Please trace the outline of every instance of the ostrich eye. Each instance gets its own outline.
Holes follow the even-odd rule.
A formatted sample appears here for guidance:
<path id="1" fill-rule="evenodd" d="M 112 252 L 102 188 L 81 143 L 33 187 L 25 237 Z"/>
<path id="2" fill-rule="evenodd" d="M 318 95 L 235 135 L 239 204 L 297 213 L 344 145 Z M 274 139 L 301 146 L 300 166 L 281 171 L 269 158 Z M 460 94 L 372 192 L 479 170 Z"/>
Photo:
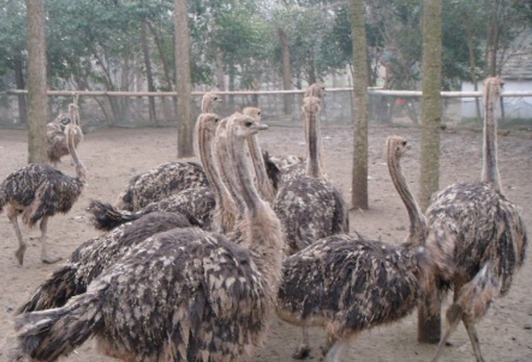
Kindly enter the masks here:
<path id="1" fill-rule="evenodd" d="M 244 125 L 246 126 L 244 127 L 251 127 L 253 123 L 250 121 L 246 121 Z"/>
<path id="2" fill-rule="evenodd" d="M 216 123 L 218 123 L 220 119 L 219 118 L 215 118 L 214 121 Z"/>
<path id="3" fill-rule="evenodd" d="M 256 114 L 261 115 L 261 112 L 260 111 Z"/>
<path id="4" fill-rule="evenodd" d="M 218 97 L 214 97 L 215 102 L 217 99 L 218 101 Z"/>
<path id="5" fill-rule="evenodd" d="M 406 146 L 407 145 L 407 141 L 403 141 L 402 144 L 402 146 Z"/>

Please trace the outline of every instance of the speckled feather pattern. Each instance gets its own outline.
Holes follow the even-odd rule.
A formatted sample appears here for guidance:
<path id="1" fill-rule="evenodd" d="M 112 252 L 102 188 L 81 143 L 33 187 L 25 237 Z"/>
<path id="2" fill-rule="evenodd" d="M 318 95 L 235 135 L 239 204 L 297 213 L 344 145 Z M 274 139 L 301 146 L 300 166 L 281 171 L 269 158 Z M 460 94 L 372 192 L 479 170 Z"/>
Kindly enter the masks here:
<path id="1" fill-rule="evenodd" d="M 57 213 L 65 213 L 69 211 L 80 195 L 83 188 L 83 183 L 76 178 L 64 174 L 51 166 L 43 164 L 31 164 L 9 174 L 0 186 L 0 211 L 7 203 L 22 211 L 23 222 L 28 225 L 32 226 L 45 215 L 51 216 Z"/>
<path id="2" fill-rule="evenodd" d="M 59 307 L 63 306 L 71 297 L 85 292 L 88 284 L 99 275 L 106 268 L 112 265 L 123 256 L 132 248 L 154 234 L 177 227 L 186 227 L 191 225 L 183 216 L 171 213 L 153 212 L 132 222 L 126 223 L 100 236 L 89 239 L 76 248 L 63 266 L 59 268 L 38 288 L 29 301 L 20 307 L 18 311 L 20 313 Z"/>
<path id="3" fill-rule="evenodd" d="M 58 163 L 62 157 L 70 154 L 67 143 L 67 137 L 65 133 L 65 126 L 72 123 L 69 115 L 65 113 L 60 113 L 54 120 L 46 125 L 47 152 L 47 156 L 50 162 L 54 163 Z M 82 129 L 77 125 L 75 128 L 76 132 L 73 138 L 75 148 L 82 141 L 83 137 Z"/>
<path id="4" fill-rule="evenodd" d="M 290 254 L 302 249 L 317 240 L 338 233 L 348 233 L 348 210 L 340 191 L 329 181 L 325 179 L 319 179 L 303 176 L 293 181 L 285 184 L 281 187 L 272 205 L 281 222 Z"/>
<path id="5" fill-rule="evenodd" d="M 137 211 L 150 203 L 161 200 L 171 195 L 190 188 L 196 188 L 208 186 L 207 178 L 203 170 L 202 166 L 194 162 L 179 162 L 176 161 L 164 163 L 152 169 L 145 173 L 139 174 L 131 179 L 126 189 L 122 191 L 118 198 L 117 207 L 131 211 Z"/>
<path id="6" fill-rule="evenodd" d="M 278 315 L 291 323 L 303 326 L 322 326 L 329 333 L 337 338 L 346 338 L 365 329 L 398 320 L 412 312 L 416 305 L 418 285 L 417 275 L 418 269 L 418 249 L 405 246 L 396 247 L 377 241 L 369 241 L 342 234 L 328 237 L 320 240 L 299 252 L 285 259 L 283 266 L 282 280 L 278 295 Z"/>
<path id="7" fill-rule="evenodd" d="M 194 225 L 209 230 L 212 222 L 212 216 L 215 204 L 215 200 L 213 192 L 207 187 L 201 187 L 187 189 L 156 202 L 152 202 L 139 210 L 133 212 L 119 209 L 107 203 L 93 200 L 89 205 L 88 210 L 91 215 L 93 225 L 98 229 L 105 230 L 109 230 L 122 224 L 129 221 L 135 220 L 144 215 L 157 211 L 171 212 L 183 215 Z"/>
<path id="8" fill-rule="evenodd" d="M 225 240 L 221 235 L 209 234 L 198 228 L 180 228 L 157 234 L 130 250 L 126 256 L 106 270 L 89 287 L 85 294 L 71 299 L 62 309 L 44 311 L 51 316 L 44 323 L 42 314 L 38 323 L 52 329 L 43 335 L 25 334 L 22 338 L 21 351 L 33 348 L 36 340 L 45 339 L 32 357 L 38 360 L 52 361 L 50 357 L 72 348 L 68 343 L 60 343 L 63 334 L 72 340 L 84 340 L 87 328 L 73 328 L 63 325 L 63 311 L 69 310 L 68 319 L 76 319 L 79 324 L 90 325 L 100 349 L 110 356 L 130 361 L 234 361 L 250 347 L 259 343 L 273 299 L 264 295 L 263 279 L 248 250 Z M 21 333 L 28 329 L 24 325 L 32 322 L 32 314 L 19 316 L 17 323 Z"/>
<path id="9" fill-rule="evenodd" d="M 506 294 L 510 287 L 516 269 L 523 264 L 527 242 L 526 228 L 516 206 L 504 196 L 485 183 L 460 183 L 452 185 L 435 195 L 432 203 L 427 211 L 427 216 L 431 229 L 426 242 L 426 246 L 435 265 L 433 270 L 441 281 L 449 283 L 455 278 L 470 282 L 482 268 L 487 266 L 487 273 L 482 274 L 485 280 L 478 280 L 481 284 L 493 286 L 496 290 L 494 296 Z M 478 320 L 485 312 L 487 305 L 480 311 L 469 311 Z"/>

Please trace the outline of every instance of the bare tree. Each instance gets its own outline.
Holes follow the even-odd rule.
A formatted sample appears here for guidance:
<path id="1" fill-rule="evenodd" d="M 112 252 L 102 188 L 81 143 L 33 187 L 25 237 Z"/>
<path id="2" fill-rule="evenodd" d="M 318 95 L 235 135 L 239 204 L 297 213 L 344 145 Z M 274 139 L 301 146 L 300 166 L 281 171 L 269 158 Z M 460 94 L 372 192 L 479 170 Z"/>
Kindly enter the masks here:
<path id="1" fill-rule="evenodd" d="M 423 76 L 422 87 L 423 96 L 422 101 L 422 127 L 420 181 L 420 202 L 422 210 L 426 210 L 430 202 L 431 195 L 439 189 L 439 164 L 441 113 L 441 100 L 440 93 L 442 74 L 442 0 L 423 0 L 423 42 L 422 65 Z M 441 321 L 439 315 L 432 315 L 426 303 L 421 300 L 418 310 L 418 341 L 425 343 L 437 343 L 440 338 Z"/>
<path id="2" fill-rule="evenodd" d="M 356 209 L 368 209 L 368 186 L 367 182 L 368 168 L 368 97 L 367 90 L 368 84 L 367 47 L 365 25 L 365 8 L 364 0 L 350 0 L 353 52 L 353 70 L 354 123 L 354 141 L 352 179 L 352 207 Z"/>
<path id="3" fill-rule="evenodd" d="M 174 5 L 175 39 L 175 56 L 176 78 L 176 89 L 178 94 L 177 101 L 178 139 L 178 157 L 188 157 L 193 156 L 194 152 L 193 147 L 193 131 L 194 127 L 191 106 L 192 100 L 191 89 L 192 91 L 190 68 L 190 39 L 188 26 L 187 7 L 187 0 L 175 0 Z"/>
<path id="4" fill-rule="evenodd" d="M 28 162 L 33 163 L 46 163 L 46 134 L 45 129 L 48 116 L 46 66 L 45 16 L 44 4 L 44 0 L 26 0 L 27 16 L 27 23 L 28 77 L 28 123 L 29 127 L 28 142 Z"/>
<path id="5" fill-rule="evenodd" d="M 147 84 L 149 93 L 155 91 L 150 55 L 149 43 L 147 34 L 148 32 L 147 20 L 142 22 L 141 29 L 141 39 L 145 65 L 146 69 Z M 148 97 L 149 105 L 149 119 L 151 123 L 155 125 L 157 124 L 156 116 L 155 97 Z"/>

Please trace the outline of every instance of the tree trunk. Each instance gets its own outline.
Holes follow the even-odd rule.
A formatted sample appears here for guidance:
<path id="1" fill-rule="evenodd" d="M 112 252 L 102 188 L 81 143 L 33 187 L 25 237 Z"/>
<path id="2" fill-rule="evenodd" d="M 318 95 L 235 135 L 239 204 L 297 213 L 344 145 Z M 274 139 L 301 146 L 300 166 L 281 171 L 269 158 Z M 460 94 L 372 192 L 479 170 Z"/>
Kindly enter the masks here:
<path id="1" fill-rule="evenodd" d="M 367 62 L 367 50 L 365 24 L 365 11 L 364 0 L 350 0 L 353 50 L 353 60 L 354 68 L 353 81 L 354 129 L 352 181 L 352 198 L 351 202 L 354 209 L 368 209 L 368 185 L 367 181 L 368 171 L 368 96 L 367 89 L 368 85 Z"/>
<path id="2" fill-rule="evenodd" d="M 154 92 L 155 90 L 153 78 L 149 48 L 147 33 L 147 25 L 145 20 L 142 24 L 141 39 L 145 65 L 146 69 L 146 73 L 147 81 L 148 92 Z M 149 109 L 149 122 L 154 125 L 157 125 L 156 115 L 155 100 L 153 96 L 148 97 Z"/>
<path id="3" fill-rule="evenodd" d="M 28 162 L 33 163 L 43 163 L 47 161 L 46 154 L 46 126 L 48 115 L 46 67 L 45 15 L 44 4 L 44 0 L 26 0 L 27 16 L 27 35 L 28 67 L 27 71 L 28 77 L 28 123 L 29 127 L 28 144 Z"/>
<path id="4" fill-rule="evenodd" d="M 14 68 L 16 84 L 16 88 L 21 90 L 25 90 L 25 85 L 23 71 L 23 60 L 21 50 L 17 49 L 13 59 L 14 64 Z M 26 94 L 18 94 L 17 99 L 18 97 L 18 101 L 19 119 L 21 124 L 27 124 L 27 117 Z"/>
<path id="5" fill-rule="evenodd" d="M 291 74 L 290 51 L 286 34 L 280 27 L 278 30 L 279 43 L 280 41 L 282 56 L 282 72 L 283 90 L 292 90 Z M 292 109 L 294 102 L 292 94 L 286 94 L 283 96 L 284 106 L 284 114 L 287 115 L 292 114 Z"/>
<path id="6" fill-rule="evenodd" d="M 471 81 L 473 86 L 474 91 L 477 91 L 478 89 L 477 79 L 475 71 L 476 67 L 476 61 L 474 45 L 473 40 L 474 39 L 473 34 L 471 20 L 469 15 L 465 13 L 464 17 L 464 21 L 466 25 L 466 35 L 467 43 L 469 54 L 469 65 Z M 475 97 L 476 120 L 480 120 L 481 118 L 480 102 L 478 97 Z"/>
<path id="7" fill-rule="evenodd" d="M 423 75 L 422 88 L 423 95 L 422 102 L 422 128 L 421 151 L 420 182 L 420 206 L 424 211 L 430 203 L 431 195 L 439 189 L 439 168 L 441 109 L 441 99 L 440 95 L 442 62 L 441 58 L 442 50 L 442 0 L 423 0 L 423 43 L 422 66 Z M 418 341 L 424 343 L 436 343 L 440 339 L 441 329 L 439 310 L 437 316 L 430 313 L 427 300 L 423 298 L 419 303 L 418 314 Z"/>
<path id="8" fill-rule="evenodd" d="M 189 157 L 194 155 L 193 144 L 193 133 L 194 125 L 191 107 L 192 102 L 190 64 L 190 45 L 187 10 L 187 0 L 174 0 L 175 40 L 175 56 L 176 78 L 176 88 L 178 95 L 177 99 L 178 137 L 178 148 L 177 157 Z"/>

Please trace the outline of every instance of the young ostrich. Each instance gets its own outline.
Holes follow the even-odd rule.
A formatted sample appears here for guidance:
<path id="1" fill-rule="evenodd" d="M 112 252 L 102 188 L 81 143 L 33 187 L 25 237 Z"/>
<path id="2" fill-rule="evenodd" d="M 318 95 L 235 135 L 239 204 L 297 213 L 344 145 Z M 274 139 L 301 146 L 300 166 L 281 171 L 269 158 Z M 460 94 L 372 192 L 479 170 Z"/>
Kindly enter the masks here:
<path id="1" fill-rule="evenodd" d="M 348 233 L 348 213 L 346 204 L 339 190 L 328 180 L 323 175 L 320 158 L 319 106 L 320 100 L 315 97 L 306 97 L 302 108 L 305 115 L 305 127 L 308 144 L 308 155 L 304 175 L 282 184 L 273 203 L 273 207 L 280 219 L 286 236 L 287 245 L 291 254 L 300 250 L 317 240 L 338 233 Z"/>
<path id="2" fill-rule="evenodd" d="M 112 357 L 130 361 L 236 361 L 262 341 L 275 304 L 275 295 L 280 279 L 282 234 L 279 221 L 267 203 L 260 199 L 254 186 L 244 150 L 246 137 L 266 127 L 250 118 L 236 114 L 231 117 L 228 136 L 232 162 L 245 204 L 245 224 L 240 224 L 249 248 L 233 243 L 220 234 L 206 232 L 198 228 L 178 228 L 156 234 L 133 249 L 119 261 L 103 271 L 88 287 L 85 293 L 70 299 L 63 307 L 20 315 L 15 319 L 18 344 L 12 352 L 13 360 L 28 357 L 38 361 L 53 361 L 68 354 L 92 336 L 96 339 L 100 351 Z"/>
<path id="3" fill-rule="evenodd" d="M 65 132 L 65 128 L 67 124 L 71 125 L 70 129 L 74 131 L 72 137 L 74 145 L 76 148 L 83 138 L 83 133 L 80 124 L 79 109 L 76 98 L 76 102 L 68 105 L 68 114 L 60 113 L 54 121 L 48 123 L 46 127 L 47 149 L 47 156 L 50 161 L 56 168 L 62 157 L 71 154 L 67 142 L 67 135 Z"/>
<path id="4" fill-rule="evenodd" d="M 107 267 L 111 266 L 119 260 L 131 249 L 149 237 L 157 233 L 179 227 L 187 227 L 191 226 L 187 219 L 180 214 L 165 212 L 152 212 L 132 222 L 123 224 L 109 232 L 86 241 L 76 248 L 64 265 L 53 272 L 51 276 L 39 286 L 31 298 L 18 309 L 17 314 L 60 307 L 64 305 L 71 297 L 85 293 L 89 284 L 103 272 Z"/>
<path id="5" fill-rule="evenodd" d="M 524 262 L 527 237 L 524 223 L 516 206 L 504 196 L 501 190 L 497 159 L 497 145 L 496 141 L 497 129 L 495 111 L 501 92 L 502 80 L 497 77 L 486 79 L 484 83 L 484 108 L 483 165 L 481 182 L 453 184 L 437 194 L 427 211 L 430 232 L 427 237 L 426 246 L 430 258 L 434 260 L 433 267 L 428 270 L 423 287 L 433 314 L 439 314 L 443 295 L 447 292 L 448 287 L 452 285 L 454 292 L 453 303 L 446 312 L 447 325 L 446 330 L 441 339 L 433 361 L 438 359 L 449 336 L 462 320 L 467 331 L 477 361 L 483 361 L 478 338 L 474 325 L 485 315 L 492 300 L 497 297 L 506 295 L 512 283 L 513 275 Z"/>
<path id="6" fill-rule="evenodd" d="M 207 178 L 201 165 L 194 162 L 187 162 L 171 161 L 162 164 L 144 173 L 136 175 L 130 180 L 128 185 L 125 190 L 120 193 L 116 205 L 117 208 L 129 211 L 139 211 L 150 203 L 159 201 L 169 196 L 190 188 L 199 188 L 209 186 Z M 202 98 L 201 113 L 213 113 L 215 103 L 221 101 L 220 97 L 216 94 L 208 91 Z"/>
<path id="7" fill-rule="evenodd" d="M 392 136 L 387 139 L 387 157 L 390 176 L 408 212 L 410 225 L 406 242 L 399 246 L 393 246 L 377 241 L 368 240 L 343 234 L 334 235 L 317 241 L 308 247 L 286 258 L 283 264 L 283 276 L 278 295 L 277 313 L 280 318 L 290 323 L 303 327 L 303 340 L 295 354 L 294 358 L 304 358 L 309 354 L 308 336 L 305 328 L 313 326 L 323 327 L 327 333 L 326 347 L 323 351 L 327 362 L 340 362 L 342 352 L 352 338 L 362 331 L 399 320 L 413 311 L 417 304 L 419 262 L 423 260 L 422 244 L 427 230 L 426 221 L 409 188 L 400 167 L 400 159 L 408 148 L 406 140 L 398 136 Z"/>
<path id="8" fill-rule="evenodd" d="M 79 158 L 75 148 L 74 141 L 76 130 L 74 125 L 67 124 L 64 129 L 67 136 L 67 142 L 76 170 L 76 177 L 69 176 L 49 165 L 43 164 L 31 164 L 11 173 L 0 185 L 0 212 L 5 206 L 7 215 L 15 230 L 19 243 L 19 247 L 15 254 L 20 265 L 22 266 L 27 243 L 23 238 L 18 222 L 18 215 L 21 214 L 23 223 L 29 226 L 33 226 L 40 220 L 39 226 L 41 233 L 41 260 L 46 263 L 53 263 L 59 261 L 60 257 L 48 255 L 47 246 L 47 229 L 48 219 L 57 213 L 67 213 L 72 207 L 82 192 L 86 178 L 86 170 Z"/>

